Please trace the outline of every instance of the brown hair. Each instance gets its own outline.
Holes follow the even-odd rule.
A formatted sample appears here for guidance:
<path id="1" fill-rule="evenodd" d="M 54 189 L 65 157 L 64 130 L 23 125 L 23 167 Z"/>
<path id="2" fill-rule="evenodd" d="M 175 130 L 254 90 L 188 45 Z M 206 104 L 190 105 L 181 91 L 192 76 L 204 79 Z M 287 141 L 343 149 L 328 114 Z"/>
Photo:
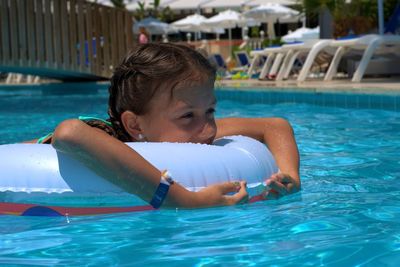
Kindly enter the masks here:
<path id="1" fill-rule="evenodd" d="M 141 26 L 140 28 L 139 26 L 139 32 L 146 35 L 147 39 L 149 37 L 149 33 L 145 27 Z"/>
<path id="2" fill-rule="evenodd" d="M 124 128 L 121 122 L 121 114 L 126 111 L 131 111 L 138 115 L 144 115 L 149 109 L 149 103 L 155 94 L 161 90 L 170 90 L 172 94 L 174 88 L 184 82 L 198 82 L 211 79 L 215 80 L 215 74 L 216 70 L 204 56 L 195 50 L 185 45 L 165 43 L 150 43 L 138 45 L 132 50 L 115 70 L 111 80 L 111 84 L 109 88 L 109 108 L 108 113 L 115 132 L 114 136 L 124 142 L 131 141 L 131 138 Z"/>

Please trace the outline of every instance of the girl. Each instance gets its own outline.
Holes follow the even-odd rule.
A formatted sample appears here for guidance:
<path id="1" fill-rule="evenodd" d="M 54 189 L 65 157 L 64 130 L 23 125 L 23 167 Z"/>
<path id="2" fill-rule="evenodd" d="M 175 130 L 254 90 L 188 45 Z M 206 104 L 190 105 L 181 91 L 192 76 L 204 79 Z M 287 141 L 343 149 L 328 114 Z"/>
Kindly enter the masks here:
<path id="1" fill-rule="evenodd" d="M 139 36 L 138 40 L 140 44 L 145 44 L 149 42 L 149 35 L 145 27 L 139 27 Z"/>
<path id="2" fill-rule="evenodd" d="M 245 182 L 235 183 L 225 183 L 209 186 L 199 192 L 191 192 L 173 181 L 167 172 L 161 172 L 123 142 L 145 141 L 160 142 L 187 142 L 211 144 L 215 138 L 230 135 L 244 135 L 260 140 L 268 146 L 275 158 L 281 172 L 268 178 L 267 183 L 272 189 L 266 193 L 266 198 L 274 198 L 298 191 L 300 187 L 299 168 L 299 156 L 292 129 L 286 120 L 275 118 L 231 118 L 215 120 L 214 116 L 216 101 L 214 94 L 215 69 L 201 54 L 186 46 L 174 44 L 143 44 L 136 47 L 116 69 L 111 81 L 108 112 L 110 117 L 108 121 L 96 120 L 83 121 L 74 119 L 62 122 L 56 129 L 53 135 L 41 141 L 51 143 L 54 148 L 80 161 L 99 175 L 127 191 L 140 197 L 155 207 L 159 207 L 165 198 L 164 206 L 189 208 L 236 204 L 246 200 L 247 195 Z M 231 192 L 237 192 L 233 195 L 226 195 Z"/>

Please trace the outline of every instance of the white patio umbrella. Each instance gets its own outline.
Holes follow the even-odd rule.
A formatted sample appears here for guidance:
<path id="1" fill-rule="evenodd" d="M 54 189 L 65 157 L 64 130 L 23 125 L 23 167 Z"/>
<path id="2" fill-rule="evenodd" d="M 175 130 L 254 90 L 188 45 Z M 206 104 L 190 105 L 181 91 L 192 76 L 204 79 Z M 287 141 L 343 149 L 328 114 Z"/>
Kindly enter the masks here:
<path id="1" fill-rule="evenodd" d="M 198 32 L 203 30 L 205 28 L 203 24 L 207 19 L 207 18 L 201 15 L 197 14 L 193 14 L 172 23 L 172 25 L 182 31 Z"/>
<path id="2" fill-rule="evenodd" d="M 303 27 L 301 28 L 296 29 L 298 30 L 293 31 L 282 37 L 282 40 L 287 43 L 292 42 L 300 41 L 302 42 L 306 40 L 313 39 L 318 39 L 319 37 L 319 27 L 313 28 L 314 29 Z"/>
<path id="3" fill-rule="evenodd" d="M 269 3 L 273 4 L 288 5 L 292 5 L 299 4 L 299 1 L 297 0 L 250 0 L 250 2 L 248 2 L 247 1 L 246 6 L 254 7 Z"/>
<path id="4" fill-rule="evenodd" d="M 319 39 L 320 35 L 320 27 L 318 26 L 314 28 L 313 27 L 310 31 L 302 33 L 302 38 L 304 41 L 312 39 Z"/>
<path id="5" fill-rule="evenodd" d="M 204 23 L 207 19 L 207 18 L 201 15 L 197 14 L 193 14 L 186 17 L 180 20 L 173 22 L 171 25 L 183 32 L 193 32 L 198 33 L 200 32 L 215 33 L 217 34 L 225 32 L 222 28 L 218 27 L 214 27 L 205 25 Z M 197 41 L 197 34 L 195 34 L 195 38 Z"/>
<path id="6" fill-rule="evenodd" d="M 148 17 L 134 24 L 134 33 L 138 33 L 140 27 L 144 27 L 152 35 L 161 35 L 165 34 L 176 33 L 177 29 L 169 24 L 161 21 L 153 17 Z"/>
<path id="7" fill-rule="evenodd" d="M 114 7 L 114 6 L 111 1 L 112 0 L 87 0 L 90 2 L 103 5 L 110 7 Z"/>
<path id="8" fill-rule="evenodd" d="M 237 27 L 245 26 L 248 25 L 248 19 L 238 12 L 229 9 L 224 11 L 223 11 L 205 21 L 204 24 L 210 26 L 214 26 L 230 29 Z"/>
<path id="9" fill-rule="evenodd" d="M 168 3 L 167 4 L 167 5 L 170 9 L 174 11 L 181 10 L 198 10 L 203 7 L 202 6 L 203 4 L 212 1 L 210 0 L 200 0 L 196 1 L 190 0 L 173 0 Z"/>
<path id="10" fill-rule="evenodd" d="M 268 23 L 268 33 L 270 38 L 275 38 L 274 23 L 281 17 L 294 16 L 298 16 L 299 12 L 295 10 L 279 4 L 268 4 L 268 3 L 251 9 L 243 13 L 244 17 L 252 18 L 260 22 L 264 22 Z"/>
<path id="11" fill-rule="evenodd" d="M 202 4 L 201 8 L 208 9 L 213 9 L 219 11 L 225 10 L 228 9 L 240 10 L 243 6 L 248 5 L 246 4 L 252 0 L 211 0 L 206 3 Z"/>
<path id="12" fill-rule="evenodd" d="M 208 19 L 204 22 L 204 24 L 209 26 L 210 27 L 218 27 L 226 29 L 228 29 L 229 39 L 230 45 L 230 55 L 232 51 L 232 28 L 248 26 L 250 24 L 255 23 L 254 20 L 249 20 L 243 16 L 238 12 L 229 9 L 224 11 L 223 11 L 216 15 Z"/>

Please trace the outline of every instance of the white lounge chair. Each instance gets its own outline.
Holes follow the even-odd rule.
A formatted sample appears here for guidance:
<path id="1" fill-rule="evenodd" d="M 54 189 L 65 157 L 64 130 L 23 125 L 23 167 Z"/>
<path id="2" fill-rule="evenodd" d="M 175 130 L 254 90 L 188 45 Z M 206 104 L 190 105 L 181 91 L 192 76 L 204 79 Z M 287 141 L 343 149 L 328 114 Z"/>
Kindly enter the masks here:
<path id="1" fill-rule="evenodd" d="M 287 52 L 284 59 L 281 67 L 276 78 L 277 82 L 288 78 L 293 67 L 295 60 L 302 54 L 308 54 L 312 51 L 320 51 L 327 47 L 333 41 L 329 39 L 326 40 L 314 39 L 312 40 L 308 40 L 303 43 L 287 45 L 282 46 L 283 50 Z M 306 61 L 301 69 L 305 68 L 311 69 L 312 64 L 307 65 Z"/>
<path id="2" fill-rule="evenodd" d="M 305 80 L 309 74 L 311 66 L 313 63 L 319 52 L 325 49 L 335 49 L 335 53 L 324 79 L 326 81 L 330 81 L 336 73 L 340 61 L 345 54 L 351 50 L 354 51 L 358 51 L 358 53 L 361 57 L 361 60 L 352 78 L 352 82 L 360 82 L 364 75 L 368 65 L 370 62 L 373 55 L 382 55 L 391 53 L 399 54 L 400 40 L 400 36 L 390 35 L 381 35 L 371 34 L 360 37 L 342 40 L 334 40 L 330 42 L 325 46 L 315 47 L 311 50 L 298 77 L 297 81 L 301 82 Z"/>
<path id="3" fill-rule="evenodd" d="M 264 56 L 265 57 L 267 58 L 262 66 L 261 71 L 259 76 L 261 79 L 266 77 L 271 74 L 276 72 L 282 60 L 284 51 L 282 50 L 282 46 L 277 46 L 279 47 L 269 47 L 262 50 L 255 50 L 250 52 L 250 54 L 252 58 L 250 66 L 248 70 L 248 74 L 251 78 L 251 75 L 257 71 L 256 68 L 260 66 L 260 62 Z M 274 66 L 272 66 L 272 63 L 274 63 Z"/>
<path id="4" fill-rule="evenodd" d="M 327 40 L 311 39 L 304 42 L 299 43 L 287 44 L 277 47 L 267 48 L 263 50 L 259 51 L 252 51 L 251 54 L 253 56 L 253 60 L 248 72 L 250 76 L 251 75 L 256 65 L 257 60 L 262 56 L 266 56 L 267 59 L 260 73 L 260 77 L 275 77 L 277 81 L 283 80 L 288 78 L 293 67 L 295 61 L 301 54 L 308 53 L 314 49 L 314 51 L 320 51 L 324 48 L 327 47 L 332 40 Z M 309 69 L 312 68 L 310 64 Z"/>

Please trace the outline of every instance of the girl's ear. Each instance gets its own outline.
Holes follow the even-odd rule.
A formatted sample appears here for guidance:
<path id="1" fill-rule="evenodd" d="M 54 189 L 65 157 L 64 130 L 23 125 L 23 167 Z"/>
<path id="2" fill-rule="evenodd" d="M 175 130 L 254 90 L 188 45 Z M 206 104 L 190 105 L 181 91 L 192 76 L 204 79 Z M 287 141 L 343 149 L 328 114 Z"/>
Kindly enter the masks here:
<path id="1" fill-rule="evenodd" d="M 125 130 L 132 138 L 133 139 L 137 141 L 142 141 L 144 137 L 143 136 L 142 131 L 139 124 L 138 115 L 130 111 L 124 111 L 121 115 L 121 121 Z"/>

